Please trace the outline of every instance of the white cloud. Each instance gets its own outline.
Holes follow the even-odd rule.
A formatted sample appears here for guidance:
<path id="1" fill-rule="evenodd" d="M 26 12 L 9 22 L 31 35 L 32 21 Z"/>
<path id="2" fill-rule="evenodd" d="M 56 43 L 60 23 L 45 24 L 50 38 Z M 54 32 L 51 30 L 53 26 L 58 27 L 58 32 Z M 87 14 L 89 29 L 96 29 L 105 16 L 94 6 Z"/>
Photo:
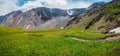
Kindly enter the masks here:
<path id="1" fill-rule="evenodd" d="M 16 5 L 17 1 L 18 0 L 0 0 L 0 15 L 4 15 L 8 13 L 17 9 L 19 7 Z"/>
<path id="2" fill-rule="evenodd" d="M 0 15 L 4 15 L 12 11 L 17 10 L 21 10 L 25 11 L 29 10 L 33 8 L 39 7 L 43 7 L 56 8 L 66 9 L 75 8 L 83 8 L 87 7 L 91 5 L 91 3 L 83 1 L 75 3 L 71 3 L 67 1 L 69 0 L 39 0 L 29 1 L 23 5 L 22 6 L 18 6 L 18 4 L 17 6 L 18 0 L 0 0 Z"/>
<path id="3" fill-rule="evenodd" d="M 38 0 L 34 1 L 29 1 L 18 9 L 27 9 L 27 10 L 38 7 L 44 7 L 42 6 L 53 8 L 60 8 L 66 6 L 67 6 L 67 1 L 65 0 Z"/>
<path id="4" fill-rule="evenodd" d="M 73 2 L 73 4 L 68 2 L 67 0 L 37 0 L 33 1 L 29 1 L 18 9 L 25 10 L 27 10 L 38 7 L 42 7 L 45 6 L 43 7 L 56 8 L 68 9 L 73 8 L 83 8 L 87 7 L 92 3 L 83 2 L 79 2 L 74 4 Z"/>

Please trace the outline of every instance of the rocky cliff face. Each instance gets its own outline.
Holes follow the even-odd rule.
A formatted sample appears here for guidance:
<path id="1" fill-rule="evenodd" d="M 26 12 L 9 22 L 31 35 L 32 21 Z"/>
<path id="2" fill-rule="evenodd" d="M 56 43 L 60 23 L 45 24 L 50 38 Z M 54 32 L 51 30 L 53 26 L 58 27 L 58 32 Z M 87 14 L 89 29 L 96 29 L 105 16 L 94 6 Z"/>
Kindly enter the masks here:
<path id="1" fill-rule="evenodd" d="M 15 23 L 12 23 L 15 21 L 18 16 L 19 15 L 23 12 L 21 11 L 14 11 L 4 16 L 2 16 L 1 23 L 2 26 L 10 26 Z"/>
<path id="2" fill-rule="evenodd" d="M 29 30 L 41 29 L 54 28 L 59 28 L 64 27 L 69 20 L 71 20 L 72 17 L 74 17 L 74 14 L 79 11 L 81 11 L 78 13 L 80 13 L 84 10 L 86 9 L 76 9 L 76 10 L 74 9 L 66 10 L 55 8 L 50 8 L 42 7 L 38 7 L 40 8 L 35 8 L 25 12 L 18 11 L 14 11 L 4 16 L 1 16 L 0 18 L 1 24 L 2 26 L 13 27 L 18 27 L 23 28 Z"/>

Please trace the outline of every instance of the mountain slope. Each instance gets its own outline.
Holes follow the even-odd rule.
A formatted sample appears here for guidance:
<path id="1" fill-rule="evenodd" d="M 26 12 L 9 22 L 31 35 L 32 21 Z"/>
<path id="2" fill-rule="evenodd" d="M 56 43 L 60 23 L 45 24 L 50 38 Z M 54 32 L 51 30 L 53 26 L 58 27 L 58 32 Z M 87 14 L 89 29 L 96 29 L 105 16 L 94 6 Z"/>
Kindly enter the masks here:
<path id="1" fill-rule="evenodd" d="M 5 16 L 0 16 L 0 25 L 2 21 L 3 21 L 4 17 Z"/>
<path id="2" fill-rule="evenodd" d="M 15 23 L 12 23 L 15 21 L 18 16 L 19 15 L 23 12 L 21 11 L 14 11 L 2 17 L 1 25 L 4 26 L 10 26 Z"/>
<path id="3" fill-rule="evenodd" d="M 85 16 L 86 18 L 87 13 L 88 14 L 96 12 L 93 10 L 96 10 L 100 8 L 101 6 L 105 5 L 105 2 L 98 2 L 93 4 L 87 8 L 77 8 L 66 10 L 55 8 L 51 8 L 41 7 L 35 8 L 25 12 L 17 11 L 12 12 L 2 17 L 4 17 L 4 18 L 0 20 L 2 20 L 1 24 L 2 26 L 13 27 L 17 27 L 29 30 L 37 30 L 41 29 L 56 28 L 60 28 L 62 29 L 70 25 L 74 25 L 82 21 L 83 20 L 78 20 L 83 18 L 82 17 L 84 18 Z M 79 19 L 76 19 L 77 18 Z M 87 26 L 86 27 L 87 29 Z"/>
<path id="4" fill-rule="evenodd" d="M 64 27 L 69 20 L 72 20 L 69 18 L 71 18 L 78 14 L 82 13 L 82 11 L 86 10 L 84 9 L 74 9 L 66 10 L 55 8 L 37 7 L 39 8 L 35 8 L 25 12 L 17 11 L 12 12 L 4 16 L 5 17 L 4 20 L 3 19 L 1 25 L 3 26 L 14 27 L 18 27 L 31 30 L 43 29 L 52 28 L 59 28 Z M 75 13 L 78 12 L 80 13 Z M 62 23 L 61 25 L 59 24 Z"/>
<path id="5" fill-rule="evenodd" d="M 79 28 L 85 29 L 94 30 L 95 32 L 95 30 L 103 33 L 107 33 L 111 30 L 115 28 L 120 27 L 120 9 L 119 11 L 120 7 L 120 1 L 119 0 L 115 0 L 102 6 L 97 8 L 95 8 L 91 10 L 84 15 L 83 16 L 79 16 L 76 18 L 72 20 L 74 21 L 68 22 L 72 24 L 72 22 L 76 22 L 76 20 L 77 20 L 81 21 L 77 23 L 79 23 L 81 27 Z"/>

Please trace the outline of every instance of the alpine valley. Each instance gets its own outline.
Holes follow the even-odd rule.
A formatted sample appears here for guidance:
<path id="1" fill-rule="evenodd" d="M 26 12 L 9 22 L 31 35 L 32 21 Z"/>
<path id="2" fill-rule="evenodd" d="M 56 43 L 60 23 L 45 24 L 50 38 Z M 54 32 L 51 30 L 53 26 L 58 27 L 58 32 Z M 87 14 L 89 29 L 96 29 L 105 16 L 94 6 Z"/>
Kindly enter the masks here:
<path id="1" fill-rule="evenodd" d="M 20 10 L 14 11 L 5 15 L 1 15 L 0 18 L 0 56 L 120 56 L 120 0 L 113 0 L 109 2 L 98 2 L 94 3 L 88 7 L 86 8 L 81 8 L 65 9 L 55 8 L 41 7 L 33 8 L 29 10 L 24 12 Z"/>

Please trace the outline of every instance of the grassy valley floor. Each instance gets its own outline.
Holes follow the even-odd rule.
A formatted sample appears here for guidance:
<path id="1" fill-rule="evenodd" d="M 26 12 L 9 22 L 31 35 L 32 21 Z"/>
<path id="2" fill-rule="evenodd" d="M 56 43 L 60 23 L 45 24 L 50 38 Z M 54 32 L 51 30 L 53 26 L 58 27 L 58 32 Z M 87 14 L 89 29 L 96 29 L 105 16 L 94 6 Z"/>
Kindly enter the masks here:
<path id="1" fill-rule="evenodd" d="M 87 42 L 75 40 L 70 37 L 75 37 L 80 39 L 93 40 L 100 38 L 103 38 L 111 35 L 108 34 L 104 34 L 106 35 L 103 34 L 97 33 L 96 34 L 93 32 L 89 32 L 89 33 L 85 31 L 67 30 L 58 30 L 60 29 L 53 30 L 49 30 L 33 31 L 25 31 L 21 29 L 13 28 L 9 28 L 1 27 L 0 30 L 0 56 L 120 56 L 120 41 L 118 40 L 119 41 L 103 42 L 97 42 L 93 41 Z"/>

